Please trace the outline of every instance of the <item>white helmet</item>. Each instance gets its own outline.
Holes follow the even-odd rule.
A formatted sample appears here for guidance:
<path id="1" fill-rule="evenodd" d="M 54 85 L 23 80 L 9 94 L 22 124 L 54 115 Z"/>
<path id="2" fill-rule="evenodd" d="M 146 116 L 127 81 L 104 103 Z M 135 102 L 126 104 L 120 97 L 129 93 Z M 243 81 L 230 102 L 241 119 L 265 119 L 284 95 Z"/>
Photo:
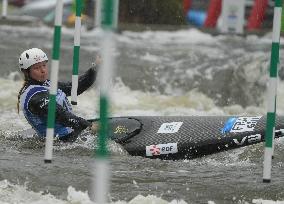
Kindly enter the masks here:
<path id="1" fill-rule="evenodd" d="M 31 66 L 37 63 L 45 61 L 48 61 L 47 55 L 40 49 L 36 48 L 32 48 L 25 51 L 20 55 L 19 62 L 19 66 L 20 70 L 24 69 L 28 69 Z"/>

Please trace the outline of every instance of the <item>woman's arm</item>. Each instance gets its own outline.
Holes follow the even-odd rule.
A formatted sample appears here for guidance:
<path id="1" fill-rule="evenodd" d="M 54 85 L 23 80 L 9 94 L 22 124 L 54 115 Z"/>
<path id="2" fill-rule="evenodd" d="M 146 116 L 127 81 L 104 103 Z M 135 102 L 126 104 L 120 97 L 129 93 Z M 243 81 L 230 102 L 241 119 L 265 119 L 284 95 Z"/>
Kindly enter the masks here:
<path id="1" fill-rule="evenodd" d="M 86 128 L 92 124 L 88 121 L 80 117 L 79 117 L 68 111 L 58 104 L 56 104 L 56 122 L 57 122 L 66 127 L 69 127 L 75 130 L 82 130 Z M 48 111 L 49 94 L 46 90 L 45 92 L 41 92 L 36 94 L 30 99 L 28 108 L 32 113 L 41 117 L 47 117 Z"/>
<path id="2" fill-rule="evenodd" d="M 95 81 L 97 74 L 97 65 L 95 65 L 87 70 L 83 75 L 79 76 L 78 83 L 78 87 L 77 94 L 79 95 L 92 86 Z M 67 96 L 71 96 L 72 82 L 58 82 L 58 88 L 62 90 Z"/>

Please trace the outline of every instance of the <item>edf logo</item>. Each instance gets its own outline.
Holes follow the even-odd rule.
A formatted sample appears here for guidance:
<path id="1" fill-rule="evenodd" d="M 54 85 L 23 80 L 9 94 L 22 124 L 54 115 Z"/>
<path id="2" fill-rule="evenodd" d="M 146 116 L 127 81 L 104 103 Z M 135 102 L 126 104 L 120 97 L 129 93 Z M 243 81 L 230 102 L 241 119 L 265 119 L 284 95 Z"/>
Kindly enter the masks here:
<path id="1" fill-rule="evenodd" d="M 167 147 L 162 147 L 161 151 L 164 152 L 164 151 L 171 152 L 172 151 L 174 147 L 173 146 L 169 146 Z"/>
<path id="2" fill-rule="evenodd" d="M 165 154 L 176 153 L 178 152 L 177 143 L 168 143 L 166 144 L 161 144 L 146 146 L 146 156 L 151 156 Z"/>

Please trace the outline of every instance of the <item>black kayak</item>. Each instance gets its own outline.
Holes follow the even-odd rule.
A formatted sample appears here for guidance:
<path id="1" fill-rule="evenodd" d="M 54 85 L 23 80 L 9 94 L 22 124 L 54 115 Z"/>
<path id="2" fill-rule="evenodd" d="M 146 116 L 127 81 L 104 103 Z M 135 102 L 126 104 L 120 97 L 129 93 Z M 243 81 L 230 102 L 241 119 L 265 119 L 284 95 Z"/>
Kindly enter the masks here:
<path id="1" fill-rule="evenodd" d="M 121 145 L 130 155 L 151 158 L 170 159 L 174 160 L 181 159 L 190 159 L 210 154 L 259 143 L 264 141 L 266 124 L 266 116 L 132 116 L 126 117 L 115 117 L 109 119 L 109 137 L 113 140 Z M 284 136 L 284 116 L 276 117 L 275 137 L 280 137 Z"/>

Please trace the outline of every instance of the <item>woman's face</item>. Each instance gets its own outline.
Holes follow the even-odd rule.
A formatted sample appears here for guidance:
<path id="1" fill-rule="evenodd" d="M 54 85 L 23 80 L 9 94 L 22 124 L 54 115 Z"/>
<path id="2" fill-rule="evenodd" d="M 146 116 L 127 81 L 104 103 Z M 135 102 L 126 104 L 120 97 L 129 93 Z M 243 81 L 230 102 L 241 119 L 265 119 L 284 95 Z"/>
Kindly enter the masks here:
<path id="1" fill-rule="evenodd" d="M 45 62 L 40 62 L 35 64 L 31 66 L 29 75 L 30 75 L 31 78 L 37 81 L 43 82 L 48 79 L 48 70 L 47 61 L 43 61 Z"/>

